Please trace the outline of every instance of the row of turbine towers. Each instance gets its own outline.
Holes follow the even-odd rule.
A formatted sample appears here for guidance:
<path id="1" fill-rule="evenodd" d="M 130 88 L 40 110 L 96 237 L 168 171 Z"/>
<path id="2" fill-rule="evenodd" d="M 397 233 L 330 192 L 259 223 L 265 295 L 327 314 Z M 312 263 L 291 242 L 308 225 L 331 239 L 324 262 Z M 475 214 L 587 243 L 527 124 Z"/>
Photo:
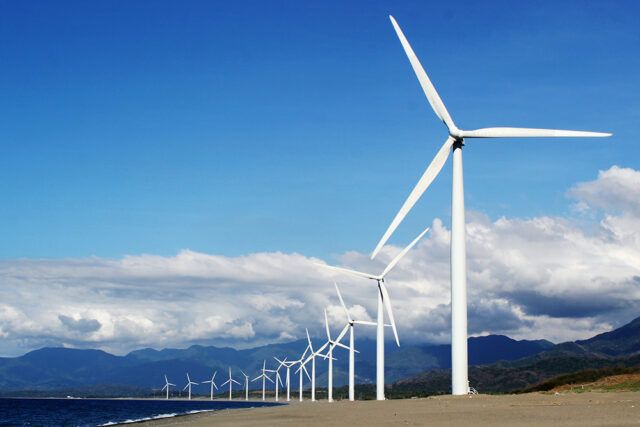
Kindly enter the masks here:
<path id="1" fill-rule="evenodd" d="M 355 354 L 359 353 L 355 348 L 355 325 L 377 326 L 376 342 L 377 352 L 376 367 L 377 389 L 377 399 L 381 389 L 384 400 L 384 327 L 392 327 L 396 343 L 399 347 L 399 339 L 387 290 L 385 284 L 385 278 L 412 247 L 425 235 L 429 228 L 427 228 L 394 258 L 379 275 L 371 274 L 323 264 L 317 265 L 333 270 L 377 281 L 376 292 L 378 296 L 378 311 L 377 322 L 355 319 L 351 315 L 340 291 L 338 284 L 334 282 L 335 291 L 345 314 L 346 321 L 339 334 L 333 339 L 328 320 L 327 309 L 324 310 L 324 321 L 326 340 L 321 346 L 315 349 L 307 328 L 305 328 L 307 345 L 299 358 L 294 360 L 287 360 L 287 357 L 273 357 L 277 364 L 276 369 L 268 369 L 264 360 L 260 375 L 250 381 L 262 380 L 262 400 L 266 400 L 266 381 L 274 383 L 275 400 L 278 401 L 280 386 L 286 387 L 286 400 L 291 401 L 291 369 L 298 366 L 294 373 L 299 375 L 299 400 L 303 401 L 304 375 L 310 380 L 311 401 L 316 401 L 316 358 L 320 357 L 328 362 L 327 397 L 329 402 L 333 402 L 333 363 L 334 359 L 333 352 L 337 346 L 349 351 L 348 397 L 350 401 L 355 401 Z M 228 386 L 228 400 L 232 400 L 233 384 L 242 385 L 233 378 L 231 368 L 229 368 L 229 377 L 220 387 Z M 202 382 L 210 384 L 210 399 L 214 400 L 214 389 L 219 390 L 215 380 L 216 370 L 210 379 Z M 192 398 L 192 385 L 199 385 L 187 375 L 187 382 L 183 390 L 188 390 L 188 400 Z M 249 400 L 249 375 L 240 370 L 244 378 L 245 400 Z M 170 399 L 170 387 L 176 387 L 165 375 L 165 384 L 161 391 L 166 391 L 166 399 Z M 383 312 L 386 308 L 391 323 L 385 325 Z M 283 382 L 280 372 L 282 368 L 286 368 L 285 381 Z M 349 333 L 349 345 L 341 343 Z M 275 379 L 270 378 L 269 373 L 275 374 Z M 305 365 L 311 364 L 310 373 Z"/>
<path id="2" fill-rule="evenodd" d="M 275 401 L 279 401 L 279 388 L 286 385 L 286 396 L 288 402 L 291 398 L 291 367 L 299 366 L 294 373 L 299 375 L 299 401 L 303 400 L 304 374 L 310 382 L 311 401 L 316 401 L 315 387 L 316 383 L 316 356 L 328 361 L 327 397 L 329 402 L 333 401 L 333 361 L 337 359 L 333 357 L 333 350 L 338 346 L 349 351 L 348 397 L 350 401 L 355 400 L 355 356 L 358 352 L 355 348 L 355 325 L 377 326 L 376 343 L 377 352 L 376 367 L 377 389 L 377 399 L 381 389 L 384 400 L 384 327 L 392 327 L 396 343 L 399 347 L 399 339 L 388 293 L 385 284 L 386 277 L 411 248 L 429 231 L 429 227 L 421 233 L 388 264 L 381 274 L 377 275 L 323 264 L 318 265 L 331 270 L 341 272 L 376 281 L 376 292 L 378 296 L 378 311 L 377 322 L 355 319 L 351 315 L 345 303 L 337 283 L 334 282 L 335 291 L 345 314 L 346 321 L 340 332 L 334 340 L 332 336 L 328 320 L 327 309 L 324 310 L 324 323 L 327 340 L 315 350 L 307 328 L 305 328 L 307 345 L 299 358 L 295 360 L 289 360 L 285 357 L 281 358 L 273 356 L 278 366 L 274 369 L 267 369 L 265 359 L 260 375 L 250 381 L 262 380 L 262 400 L 266 400 L 266 381 L 274 383 Z M 229 368 L 229 378 L 220 387 L 228 386 L 229 400 L 232 400 L 232 394 L 233 384 L 241 385 L 232 376 L 231 368 Z M 210 399 L 214 399 L 214 389 L 218 390 L 215 380 L 217 372 L 213 372 L 212 378 L 202 383 L 210 383 Z M 187 374 L 187 383 L 182 391 L 188 390 L 188 399 L 191 399 L 192 385 L 199 385 Z M 249 400 L 249 376 L 240 370 L 244 378 L 245 400 Z M 169 381 L 165 374 L 165 384 L 161 391 L 166 391 L 166 399 L 170 397 L 170 386 L 177 386 Z M 384 324 L 384 312 L 386 310 L 390 320 L 389 324 Z M 284 383 L 280 373 L 281 368 L 287 369 Z M 349 344 L 345 345 L 341 342 L 349 333 Z M 311 374 L 305 366 L 311 363 Z M 269 373 L 275 374 L 275 379 L 270 378 Z"/>
<path id="3" fill-rule="evenodd" d="M 390 20 L 428 101 L 435 114 L 446 126 L 449 135 L 392 221 L 370 256 L 374 259 L 403 220 L 441 171 L 449 156 L 453 153 L 453 165 L 450 256 L 451 270 L 451 337 L 452 395 L 464 395 L 471 391 L 468 380 L 466 241 L 462 152 L 466 140 L 487 138 L 554 137 L 609 137 L 610 133 L 547 129 L 503 127 L 484 128 L 466 131 L 457 127 L 416 55 L 395 19 L 390 15 Z M 263 365 L 262 374 L 253 380 L 263 379 L 263 400 L 266 380 L 275 382 L 267 376 L 267 372 L 276 372 L 275 389 L 278 394 L 279 370 L 284 366 L 287 370 L 287 399 L 289 399 L 290 379 L 290 369 L 296 365 L 300 365 L 296 371 L 300 377 L 300 399 L 302 399 L 303 371 L 311 381 L 311 397 L 315 401 L 315 357 L 320 356 L 329 361 L 328 396 L 332 401 L 332 371 L 333 351 L 335 347 L 346 347 L 341 341 L 349 331 L 349 399 L 353 401 L 355 376 L 353 330 L 355 324 L 375 325 L 377 329 L 376 340 L 376 398 L 384 401 L 384 327 L 391 327 L 398 346 L 399 340 L 390 300 L 385 284 L 385 278 L 398 262 L 428 230 L 428 227 L 388 265 L 380 275 L 369 274 L 349 269 L 321 264 L 322 267 L 376 281 L 377 285 L 377 322 L 360 321 L 352 319 L 336 284 L 336 291 L 347 316 L 347 324 L 334 341 L 331 337 L 325 310 L 325 322 L 327 333 L 327 342 L 314 352 L 307 330 L 308 345 L 301 357 L 294 361 L 276 359 L 280 365 L 274 370 L 266 370 L 266 361 Z M 233 380 L 229 371 L 229 386 L 231 390 Z M 384 323 L 385 310 L 389 319 L 389 324 Z M 305 366 L 311 362 L 311 376 Z M 244 384 L 248 384 L 247 376 Z"/>

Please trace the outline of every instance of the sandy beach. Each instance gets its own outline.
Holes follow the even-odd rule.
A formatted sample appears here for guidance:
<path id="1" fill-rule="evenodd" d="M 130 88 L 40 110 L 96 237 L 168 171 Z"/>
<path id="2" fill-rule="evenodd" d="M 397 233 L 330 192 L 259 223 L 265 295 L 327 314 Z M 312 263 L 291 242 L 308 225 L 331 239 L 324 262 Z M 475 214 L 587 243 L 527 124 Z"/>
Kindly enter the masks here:
<path id="1" fill-rule="evenodd" d="M 391 400 L 383 402 L 369 401 L 309 402 L 293 402 L 287 406 L 264 408 L 231 410 L 173 418 L 142 423 L 149 425 L 188 425 L 194 427 L 219 425 L 236 426 L 253 426 L 257 425 L 274 426 L 318 426 L 337 425 L 360 426 L 394 425 L 501 426 L 540 426 L 544 425 L 581 426 L 611 426 L 640 425 L 640 392 L 588 392 L 580 393 L 545 394 L 539 393 L 497 396 L 491 395 L 481 395 L 460 397 L 442 396 L 419 399 Z"/>

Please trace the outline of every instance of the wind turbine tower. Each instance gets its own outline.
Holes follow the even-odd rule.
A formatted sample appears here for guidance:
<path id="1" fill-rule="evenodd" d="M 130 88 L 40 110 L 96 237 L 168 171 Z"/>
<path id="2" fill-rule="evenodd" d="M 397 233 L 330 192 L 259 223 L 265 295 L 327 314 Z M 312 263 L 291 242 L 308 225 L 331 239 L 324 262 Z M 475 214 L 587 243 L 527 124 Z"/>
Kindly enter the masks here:
<path id="1" fill-rule="evenodd" d="M 453 152 L 453 168 L 451 224 L 451 308 L 452 340 L 451 344 L 452 358 L 452 394 L 459 395 L 469 394 L 468 372 L 467 331 L 467 294 L 465 217 L 462 152 L 466 140 L 477 138 L 564 137 L 609 137 L 610 133 L 547 129 L 500 127 L 483 128 L 474 130 L 463 130 L 457 127 L 431 81 L 395 19 L 390 15 L 391 22 L 428 101 L 436 115 L 446 126 L 449 135 L 396 215 L 371 255 L 374 258 L 407 214 L 437 176 L 446 162 L 451 152 Z"/>

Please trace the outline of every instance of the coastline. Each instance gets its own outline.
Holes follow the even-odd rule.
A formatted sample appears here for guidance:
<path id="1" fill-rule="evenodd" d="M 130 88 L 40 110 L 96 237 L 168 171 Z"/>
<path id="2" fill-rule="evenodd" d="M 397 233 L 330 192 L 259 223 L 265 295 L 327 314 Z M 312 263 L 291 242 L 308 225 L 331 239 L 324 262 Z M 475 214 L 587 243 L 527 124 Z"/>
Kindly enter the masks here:
<path id="1" fill-rule="evenodd" d="M 260 408 L 229 409 L 140 422 L 136 425 L 155 426 L 182 425 L 193 427 L 202 427 L 215 425 L 242 426 L 267 425 L 310 426 L 342 425 L 357 426 L 386 425 L 424 425 L 525 426 L 555 425 L 572 426 L 619 426 L 640 424 L 640 392 L 599 392 L 549 394 L 539 393 L 508 395 L 442 396 L 424 398 L 389 400 L 382 402 L 373 401 L 301 402 L 293 401 L 288 405 Z"/>

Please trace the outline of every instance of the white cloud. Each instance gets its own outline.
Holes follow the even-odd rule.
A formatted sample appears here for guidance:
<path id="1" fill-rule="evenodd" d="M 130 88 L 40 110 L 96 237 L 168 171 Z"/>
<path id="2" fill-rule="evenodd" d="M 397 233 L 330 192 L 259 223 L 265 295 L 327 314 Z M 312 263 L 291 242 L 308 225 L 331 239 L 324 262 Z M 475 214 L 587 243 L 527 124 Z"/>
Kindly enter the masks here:
<path id="1" fill-rule="evenodd" d="M 331 273 L 313 264 L 320 261 L 299 254 L 259 253 L 234 258 L 185 250 L 172 257 L 149 255 L 128 256 L 118 260 L 95 258 L 60 260 L 0 260 L 0 354 L 17 354 L 44 345 L 99 347 L 119 353 L 143 346 L 185 346 L 195 342 L 244 347 L 302 337 L 306 326 L 317 335 L 324 334 L 322 309 L 328 307 L 328 317 L 335 331 L 344 323 L 345 315 L 334 292 L 333 279 L 338 280 L 346 303 L 353 317 L 365 321 L 376 317 L 376 287 L 374 282 Z M 580 218 L 547 217 L 490 219 L 480 213 L 468 212 L 468 242 L 469 327 L 472 334 L 502 333 L 517 338 L 545 338 L 557 341 L 589 337 L 640 315 L 640 172 L 615 166 L 599 173 L 597 180 L 578 184 L 568 191 L 585 216 Z M 429 233 L 389 276 L 387 281 L 402 342 L 447 342 L 449 335 L 449 230 L 436 218 Z M 389 246 L 372 262 L 366 253 L 348 252 L 339 257 L 341 265 L 378 273 L 401 248 Z M 373 336 L 374 328 L 362 327 L 356 334 Z"/>

